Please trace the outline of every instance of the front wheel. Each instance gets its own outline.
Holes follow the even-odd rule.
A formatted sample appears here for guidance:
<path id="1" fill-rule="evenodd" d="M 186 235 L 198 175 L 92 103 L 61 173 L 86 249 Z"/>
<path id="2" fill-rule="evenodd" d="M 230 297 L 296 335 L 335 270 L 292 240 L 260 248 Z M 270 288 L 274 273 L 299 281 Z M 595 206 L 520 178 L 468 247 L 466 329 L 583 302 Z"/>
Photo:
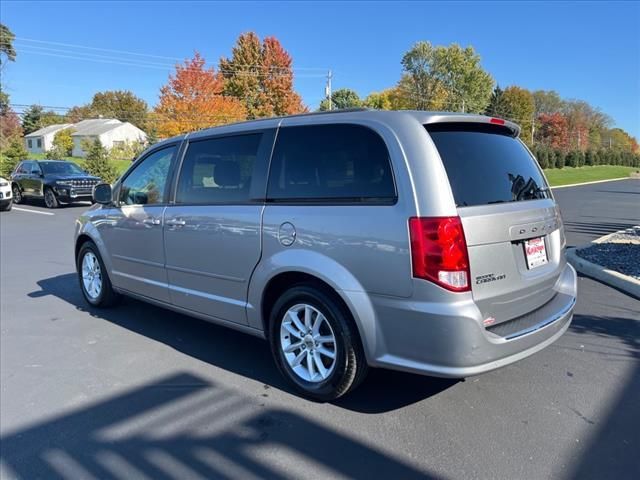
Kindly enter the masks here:
<path id="1" fill-rule="evenodd" d="M 97 248 L 93 243 L 89 241 L 83 244 L 78 254 L 77 261 L 77 269 L 80 286 L 85 299 L 90 305 L 101 308 L 109 307 L 115 304 L 120 297 L 113 289 L 103 262 Z"/>
<path id="2" fill-rule="evenodd" d="M 353 321 L 350 314 L 344 306 L 331 295 L 314 285 L 300 285 L 287 290 L 278 300 L 272 309 L 269 330 L 271 347 L 276 364 L 281 372 L 303 395 L 318 401 L 331 401 L 354 389 L 366 377 L 367 365 L 363 350 Z"/>
<path id="3" fill-rule="evenodd" d="M 58 207 L 59 206 L 59 202 L 55 194 L 52 189 L 47 187 L 44 191 L 44 201 L 47 208 L 53 209 Z"/>

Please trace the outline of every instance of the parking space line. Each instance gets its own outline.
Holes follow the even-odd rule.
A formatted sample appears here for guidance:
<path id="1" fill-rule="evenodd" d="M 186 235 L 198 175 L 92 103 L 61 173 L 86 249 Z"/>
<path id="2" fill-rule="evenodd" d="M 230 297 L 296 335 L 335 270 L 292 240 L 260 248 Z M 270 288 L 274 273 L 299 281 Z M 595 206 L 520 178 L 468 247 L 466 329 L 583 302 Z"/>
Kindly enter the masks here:
<path id="1" fill-rule="evenodd" d="M 13 210 L 15 210 L 32 213 L 44 215 L 48 215 L 52 216 L 56 214 L 48 212 L 44 212 L 33 210 L 17 207 L 16 208 L 14 205 Z"/>

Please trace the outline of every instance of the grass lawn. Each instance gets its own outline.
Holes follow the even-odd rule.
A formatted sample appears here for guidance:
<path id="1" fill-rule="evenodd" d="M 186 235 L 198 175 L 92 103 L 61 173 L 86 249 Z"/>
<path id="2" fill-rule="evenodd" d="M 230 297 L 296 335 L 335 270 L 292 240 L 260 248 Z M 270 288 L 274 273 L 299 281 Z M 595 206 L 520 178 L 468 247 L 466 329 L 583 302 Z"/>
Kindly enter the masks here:
<path id="1" fill-rule="evenodd" d="M 113 160 L 112 162 L 116 169 L 118 175 L 121 175 L 128 167 L 132 162 L 129 160 Z M 60 159 L 63 160 L 71 161 L 77 164 L 82 168 L 84 168 L 84 159 L 79 157 L 67 157 Z M 28 158 L 36 160 L 44 160 L 46 159 L 44 154 L 29 154 Z"/>
<path id="2" fill-rule="evenodd" d="M 547 178 L 551 186 L 557 186 L 618 178 L 627 177 L 634 171 L 640 170 L 639 168 L 635 167 L 603 165 L 597 166 L 589 166 L 573 168 L 571 167 L 566 167 L 562 169 L 548 169 L 544 171 Z"/>

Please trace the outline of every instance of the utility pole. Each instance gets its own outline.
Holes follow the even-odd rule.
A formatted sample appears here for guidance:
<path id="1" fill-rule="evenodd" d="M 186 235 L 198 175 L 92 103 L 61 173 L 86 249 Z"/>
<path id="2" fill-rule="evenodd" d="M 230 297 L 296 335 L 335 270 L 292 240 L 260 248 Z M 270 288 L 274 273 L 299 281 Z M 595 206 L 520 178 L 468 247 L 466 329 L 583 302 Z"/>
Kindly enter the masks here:
<path id="1" fill-rule="evenodd" d="M 462 101 L 462 113 L 465 113 L 465 100 L 463 96 Z"/>
<path id="2" fill-rule="evenodd" d="M 328 100 L 328 110 L 332 110 L 332 84 L 331 86 L 332 78 L 332 71 L 328 70 L 327 76 L 327 80 L 325 88 L 325 95 Z"/>
<path id="3" fill-rule="evenodd" d="M 531 134 L 531 144 L 533 147 L 534 143 L 535 123 L 535 117 L 536 119 L 535 112 L 534 113 L 532 117 Z"/>

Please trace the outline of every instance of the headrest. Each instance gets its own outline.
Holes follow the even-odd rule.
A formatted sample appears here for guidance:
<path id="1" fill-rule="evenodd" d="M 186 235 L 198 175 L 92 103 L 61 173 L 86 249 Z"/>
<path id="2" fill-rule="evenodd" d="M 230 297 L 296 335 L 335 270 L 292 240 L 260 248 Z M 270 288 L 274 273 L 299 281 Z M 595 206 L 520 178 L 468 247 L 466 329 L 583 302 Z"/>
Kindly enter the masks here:
<path id="1" fill-rule="evenodd" d="M 240 186 L 241 174 L 238 163 L 231 161 L 223 161 L 216 164 L 214 171 L 214 181 L 217 185 L 225 187 L 228 186 Z"/>

